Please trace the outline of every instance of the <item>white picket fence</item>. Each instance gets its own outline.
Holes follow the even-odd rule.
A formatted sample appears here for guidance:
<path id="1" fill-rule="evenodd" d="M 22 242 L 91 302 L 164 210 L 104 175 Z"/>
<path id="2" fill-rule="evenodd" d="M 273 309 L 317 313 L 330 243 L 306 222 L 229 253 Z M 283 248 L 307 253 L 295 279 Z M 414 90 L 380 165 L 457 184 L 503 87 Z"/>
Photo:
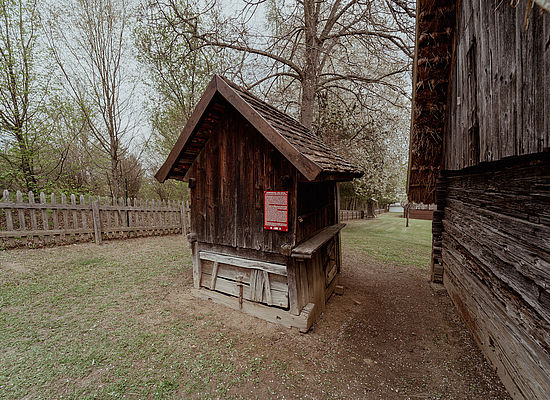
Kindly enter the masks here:
<path id="1" fill-rule="evenodd" d="M 0 205 L 0 248 L 57 244 L 95 240 L 99 245 L 103 240 L 131 237 L 188 233 L 189 221 L 189 208 L 187 202 L 130 199 L 95 196 L 91 197 L 79 196 L 78 203 L 75 195 L 70 195 L 69 200 L 64 193 L 59 198 L 53 193 L 47 197 L 42 191 L 37 198 L 32 192 L 27 193 L 26 202 L 22 193 L 17 191 L 14 200 L 8 191 L 4 190 Z"/>

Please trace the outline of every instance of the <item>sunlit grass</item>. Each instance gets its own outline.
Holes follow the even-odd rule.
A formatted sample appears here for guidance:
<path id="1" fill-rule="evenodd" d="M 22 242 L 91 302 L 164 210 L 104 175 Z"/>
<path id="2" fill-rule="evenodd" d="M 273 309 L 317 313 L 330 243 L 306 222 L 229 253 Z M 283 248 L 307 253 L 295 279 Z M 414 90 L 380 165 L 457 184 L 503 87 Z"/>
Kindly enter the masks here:
<path id="1" fill-rule="evenodd" d="M 349 221 L 342 234 L 343 240 L 346 246 L 362 251 L 374 258 L 383 262 L 401 265 L 413 265 L 422 268 L 428 268 L 430 264 L 431 246 L 431 221 L 409 219 L 409 227 L 406 227 L 406 222 L 401 213 L 388 213 L 380 215 L 377 219 L 353 221 Z"/>

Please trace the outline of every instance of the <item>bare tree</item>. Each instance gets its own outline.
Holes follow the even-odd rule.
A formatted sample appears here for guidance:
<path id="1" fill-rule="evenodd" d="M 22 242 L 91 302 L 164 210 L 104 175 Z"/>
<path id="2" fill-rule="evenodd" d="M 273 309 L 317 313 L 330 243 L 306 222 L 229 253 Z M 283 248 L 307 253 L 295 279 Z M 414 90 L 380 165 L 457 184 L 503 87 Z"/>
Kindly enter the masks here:
<path id="1" fill-rule="evenodd" d="M 138 23 L 135 30 L 135 40 L 138 53 L 138 59 L 148 72 L 146 82 L 152 90 L 148 91 L 147 106 L 152 129 L 152 137 L 149 144 L 151 152 L 150 157 L 158 169 L 172 148 L 183 126 L 190 116 L 202 93 L 203 88 L 207 85 L 213 73 L 218 72 L 221 60 L 215 53 L 214 49 L 200 49 L 190 52 L 190 47 L 194 48 L 193 44 L 174 39 L 172 31 L 166 28 L 164 15 L 168 10 L 161 12 L 156 8 L 141 6 L 138 15 Z"/>
<path id="2" fill-rule="evenodd" d="M 45 28 L 51 50 L 57 64 L 62 72 L 65 88 L 79 107 L 93 138 L 93 144 L 108 158 L 107 174 L 111 192 L 115 197 L 122 193 L 121 163 L 125 156 L 131 139 L 130 134 L 137 124 L 132 103 L 135 86 L 131 79 L 132 71 L 129 63 L 130 55 L 128 45 L 130 38 L 130 7 L 126 0 L 78 0 L 73 2 L 68 1 L 60 5 L 52 6 L 50 10 L 48 24 Z"/>
<path id="3" fill-rule="evenodd" d="M 381 85 L 390 87 L 405 94 L 401 85 L 394 83 L 393 78 L 409 71 L 412 52 L 412 26 L 411 19 L 414 15 L 412 2 L 407 0 L 388 0 L 384 3 L 372 0 L 325 1 L 311 0 L 299 0 L 295 2 L 270 0 L 255 2 L 246 2 L 236 17 L 223 17 L 215 0 L 205 5 L 200 12 L 191 12 L 188 4 L 179 0 L 149 0 L 149 7 L 155 7 L 165 14 L 166 24 L 176 37 L 184 38 L 191 50 L 209 47 L 234 50 L 241 53 L 243 61 L 251 57 L 260 57 L 267 63 L 269 71 L 263 70 L 260 76 L 248 88 L 272 79 L 283 78 L 285 86 L 298 82 L 300 89 L 299 109 L 301 122 L 310 129 L 313 125 L 316 100 L 325 91 L 338 91 L 357 92 L 357 87 Z M 248 23 L 254 16 L 261 4 L 267 11 L 267 33 L 254 32 Z M 249 75 L 244 80 L 251 80 Z"/>

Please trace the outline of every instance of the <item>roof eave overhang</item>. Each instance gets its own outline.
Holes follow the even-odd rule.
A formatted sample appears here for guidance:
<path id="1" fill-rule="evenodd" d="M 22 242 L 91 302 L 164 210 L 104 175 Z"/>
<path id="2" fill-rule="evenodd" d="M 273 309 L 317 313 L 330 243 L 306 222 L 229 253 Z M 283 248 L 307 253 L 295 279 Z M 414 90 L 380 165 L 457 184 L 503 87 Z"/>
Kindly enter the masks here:
<path id="1" fill-rule="evenodd" d="M 301 173 L 310 181 L 316 180 L 323 170 L 320 166 L 305 156 L 298 150 L 285 138 L 278 132 L 232 88 L 220 77 L 215 75 L 210 82 L 196 107 L 171 151 L 165 162 L 154 176 L 159 182 L 163 183 L 166 179 L 171 178 L 170 173 L 185 147 L 188 142 L 197 128 L 204 113 L 214 97 L 218 93 L 229 103 L 277 149 Z"/>
<path id="2" fill-rule="evenodd" d="M 330 181 L 337 182 L 343 182 L 352 181 L 353 179 L 360 178 L 365 174 L 360 171 L 337 171 L 339 172 L 333 171 L 324 171 L 318 175 L 314 180 L 310 180 L 305 177 L 298 179 L 303 182 L 305 181 L 324 182 Z"/>
<path id="3" fill-rule="evenodd" d="M 431 85 L 422 85 L 422 82 L 430 82 L 431 76 L 436 69 L 447 69 L 447 81 L 445 85 L 445 94 L 438 99 L 431 98 L 430 102 L 442 104 L 444 110 L 449 101 L 449 86 L 452 79 L 455 54 L 455 31 L 458 17 L 457 10 L 458 0 L 443 0 L 438 2 L 417 0 L 416 5 L 415 49 L 413 63 L 413 74 L 412 99 L 409 150 L 409 157 L 406 188 L 409 202 L 430 204 L 436 202 L 436 180 L 439 173 L 444 170 L 445 138 L 445 125 L 439 127 L 440 143 L 430 145 L 430 150 L 435 155 L 428 160 L 419 159 L 420 155 L 426 154 L 426 150 L 420 152 L 416 147 L 420 143 L 419 134 L 419 129 L 430 125 L 420 121 L 416 118 L 431 113 L 430 109 L 425 107 L 426 98 L 423 101 L 419 91 L 437 93 Z M 448 62 L 445 66 L 429 66 L 429 76 L 422 76 L 422 60 L 428 57 L 437 57 L 430 49 L 431 44 L 422 43 L 422 37 L 423 33 L 428 33 L 429 43 L 435 39 L 429 34 L 434 33 L 446 33 L 448 37 L 447 41 L 438 40 L 435 45 L 440 48 L 445 43 L 450 55 Z M 434 15 L 437 16 L 437 27 L 426 27 L 426 17 L 429 25 Z M 446 22 L 442 15 L 447 15 L 452 18 Z"/>
<path id="4" fill-rule="evenodd" d="M 165 162 L 157 172 L 154 177 L 162 184 L 169 176 L 170 172 L 193 133 L 197 127 L 205 111 L 216 93 L 216 77 L 214 77 L 208 85 L 204 93 L 182 131 Z"/>

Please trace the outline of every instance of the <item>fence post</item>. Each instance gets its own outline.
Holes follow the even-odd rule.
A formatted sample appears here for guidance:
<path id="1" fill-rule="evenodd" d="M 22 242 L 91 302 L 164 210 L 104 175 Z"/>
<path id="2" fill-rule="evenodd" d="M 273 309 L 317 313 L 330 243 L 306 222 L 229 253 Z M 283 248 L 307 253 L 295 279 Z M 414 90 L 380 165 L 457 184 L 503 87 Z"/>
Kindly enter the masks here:
<path id="1" fill-rule="evenodd" d="M 63 223 L 61 227 L 62 231 L 64 232 L 69 227 L 68 224 L 68 209 L 66 208 L 67 200 L 65 193 L 61 193 L 61 204 L 63 205 L 61 214 L 63 217 Z M 61 232 L 60 237 L 63 242 L 65 239 L 65 234 Z"/>
<path id="2" fill-rule="evenodd" d="M 182 231 L 182 235 L 184 235 L 185 236 L 187 232 L 187 224 L 186 211 L 185 202 L 183 201 L 182 200 L 180 209 L 181 215 Z"/>
<path id="3" fill-rule="evenodd" d="M 13 232 L 14 228 L 13 221 L 12 213 L 10 208 L 6 208 L 5 211 L 7 230 Z M 8 190 L 4 190 L 3 193 L 3 201 L 4 203 L 8 203 L 10 202 L 10 198 Z M 14 239 L 10 237 L 9 239 L 8 237 L 8 244 L 10 247 L 14 245 Z"/>
<path id="4" fill-rule="evenodd" d="M 101 224 L 100 213 L 99 209 L 98 200 L 96 199 L 95 201 L 92 197 L 92 217 L 93 221 L 94 229 L 96 244 L 101 244 L 102 240 Z"/>

